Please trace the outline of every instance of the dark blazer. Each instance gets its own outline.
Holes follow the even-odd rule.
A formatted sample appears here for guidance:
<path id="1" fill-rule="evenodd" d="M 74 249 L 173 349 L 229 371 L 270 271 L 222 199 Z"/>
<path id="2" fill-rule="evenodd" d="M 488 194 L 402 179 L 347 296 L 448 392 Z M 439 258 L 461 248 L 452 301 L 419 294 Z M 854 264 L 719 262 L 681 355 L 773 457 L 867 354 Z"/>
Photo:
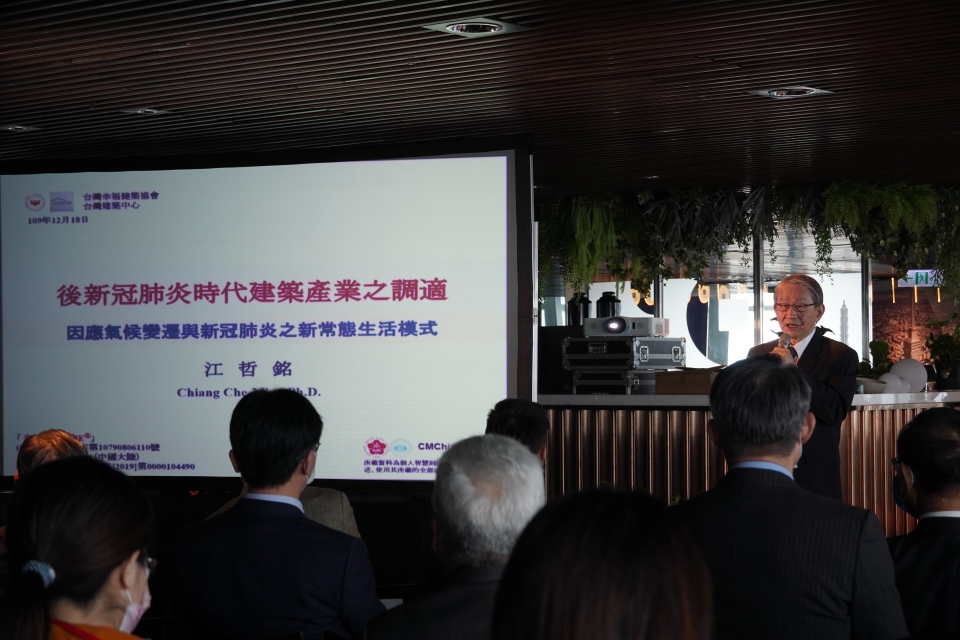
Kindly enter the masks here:
<path id="1" fill-rule="evenodd" d="M 325 630 L 344 636 L 361 638 L 365 622 L 385 610 L 376 595 L 374 575 L 364 543 L 359 539 L 314 522 L 292 505 L 243 498 L 229 511 L 184 530 L 179 542 L 178 563 L 185 598 L 202 628 L 233 638 L 267 639 L 303 631 L 305 638 L 321 638 Z"/>
<path id="2" fill-rule="evenodd" d="M 366 640 L 490 640 L 490 623 L 497 586 L 503 571 L 503 565 L 474 568 L 463 568 L 455 572 L 448 583 L 439 591 L 409 603 L 405 603 L 370 621 L 366 628 Z"/>
<path id="3" fill-rule="evenodd" d="M 816 416 L 816 427 L 810 439 L 803 446 L 803 453 L 794 474 L 797 482 L 802 488 L 842 501 L 839 448 L 841 424 L 849 411 L 856 388 L 856 377 L 858 373 L 858 353 L 842 343 L 826 338 L 815 333 L 799 359 L 798 366 L 812 389 L 810 412 Z M 771 351 L 779 344 L 777 340 L 752 347 L 748 356 L 762 355 Z"/>
<path id="4" fill-rule="evenodd" d="M 803 490 L 785 474 L 763 469 L 733 469 L 712 489 L 674 508 L 706 560 L 713 582 L 716 640 L 807 640 L 892 639 L 908 637 L 894 580 L 894 570 L 880 525 L 874 514 Z"/>
<path id="5" fill-rule="evenodd" d="M 935 639 L 960 638 L 960 519 L 948 517 L 922 518 L 914 531 L 906 535 L 889 538 L 888 542 L 896 572 L 896 580 L 907 624 L 913 638 L 921 640 Z"/>

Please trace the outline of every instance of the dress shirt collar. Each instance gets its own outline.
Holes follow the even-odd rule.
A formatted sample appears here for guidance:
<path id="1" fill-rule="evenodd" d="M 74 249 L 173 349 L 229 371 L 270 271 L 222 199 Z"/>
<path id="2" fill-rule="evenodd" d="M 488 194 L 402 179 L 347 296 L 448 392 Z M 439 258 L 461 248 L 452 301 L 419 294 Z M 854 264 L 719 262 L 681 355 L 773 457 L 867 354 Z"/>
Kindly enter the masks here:
<path id="1" fill-rule="evenodd" d="M 928 512 L 923 514 L 919 516 L 919 519 L 938 517 L 943 518 L 960 518 L 960 511 L 936 511 L 934 512 Z"/>
<path id="2" fill-rule="evenodd" d="M 743 461 L 735 464 L 730 467 L 730 470 L 737 469 L 762 469 L 781 473 L 794 480 L 793 474 L 781 465 L 774 463 L 763 461 Z"/>
<path id="3" fill-rule="evenodd" d="M 816 328 L 811 334 L 796 343 L 797 344 L 792 345 L 797 353 L 797 359 L 799 360 L 802 356 L 805 350 L 816 333 Z"/>
<path id="4" fill-rule="evenodd" d="M 302 512 L 305 512 L 302 504 L 299 500 L 286 496 L 271 494 L 249 492 L 242 498 L 271 502 L 280 503 L 294 506 Z"/>

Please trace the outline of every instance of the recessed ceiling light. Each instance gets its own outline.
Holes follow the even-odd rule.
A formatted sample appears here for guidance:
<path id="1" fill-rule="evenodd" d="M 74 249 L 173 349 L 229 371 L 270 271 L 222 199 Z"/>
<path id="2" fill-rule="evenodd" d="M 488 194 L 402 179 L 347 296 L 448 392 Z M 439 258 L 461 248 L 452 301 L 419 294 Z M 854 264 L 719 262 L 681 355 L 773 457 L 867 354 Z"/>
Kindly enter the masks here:
<path id="1" fill-rule="evenodd" d="M 785 99 L 796 98 L 827 94 L 832 94 L 832 91 L 823 90 L 805 86 L 790 86 L 778 88 L 749 91 L 748 93 L 769 97 L 776 99 Z"/>
<path id="2" fill-rule="evenodd" d="M 120 111 L 124 113 L 136 115 L 158 115 L 171 113 L 168 111 L 152 108 L 135 108 L 133 109 L 128 109 Z"/>
<path id="3" fill-rule="evenodd" d="M 0 126 L 0 130 L 12 132 L 24 132 L 35 131 L 39 129 L 39 127 L 12 124 L 10 125 L 4 125 Z"/>
<path id="4" fill-rule="evenodd" d="M 446 31 L 457 34 L 492 34 L 503 30 L 503 26 L 499 24 L 487 22 L 467 22 L 463 23 L 450 24 L 445 27 Z"/>
<path id="5" fill-rule="evenodd" d="M 482 37 L 510 33 L 530 29 L 523 26 L 492 19 L 479 17 L 458 20 L 454 20 L 426 25 L 422 25 L 423 28 L 467 37 Z"/>

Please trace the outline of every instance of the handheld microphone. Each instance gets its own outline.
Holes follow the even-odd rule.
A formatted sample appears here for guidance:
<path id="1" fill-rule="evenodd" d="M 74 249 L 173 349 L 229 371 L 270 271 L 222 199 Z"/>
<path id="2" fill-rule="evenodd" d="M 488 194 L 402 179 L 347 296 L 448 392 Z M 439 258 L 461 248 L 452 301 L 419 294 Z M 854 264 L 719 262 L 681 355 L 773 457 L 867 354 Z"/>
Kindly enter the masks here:
<path id="1" fill-rule="evenodd" d="M 789 347 L 791 340 L 791 336 L 786 333 L 782 333 L 780 337 L 779 344 L 779 348 L 785 348 Z"/>

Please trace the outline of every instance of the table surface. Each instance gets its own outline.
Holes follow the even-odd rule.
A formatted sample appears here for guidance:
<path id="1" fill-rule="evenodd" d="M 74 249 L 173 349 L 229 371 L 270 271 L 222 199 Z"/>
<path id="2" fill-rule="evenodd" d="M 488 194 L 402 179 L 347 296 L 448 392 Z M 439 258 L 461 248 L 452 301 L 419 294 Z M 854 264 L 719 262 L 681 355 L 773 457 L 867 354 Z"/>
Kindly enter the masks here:
<path id="1" fill-rule="evenodd" d="M 559 406 L 596 407 L 692 407 L 709 408 L 709 397 L 705 395 L 619 395 L 601 394 L 555 395 L 541 395 L 535 400 L 546 407 Z M 931 405 L 960 403 L 960 391 L 934 391 L 921 393 L 876 394 L 858 394 L 854 396 L 853 406 L 914 405 Z"/>

